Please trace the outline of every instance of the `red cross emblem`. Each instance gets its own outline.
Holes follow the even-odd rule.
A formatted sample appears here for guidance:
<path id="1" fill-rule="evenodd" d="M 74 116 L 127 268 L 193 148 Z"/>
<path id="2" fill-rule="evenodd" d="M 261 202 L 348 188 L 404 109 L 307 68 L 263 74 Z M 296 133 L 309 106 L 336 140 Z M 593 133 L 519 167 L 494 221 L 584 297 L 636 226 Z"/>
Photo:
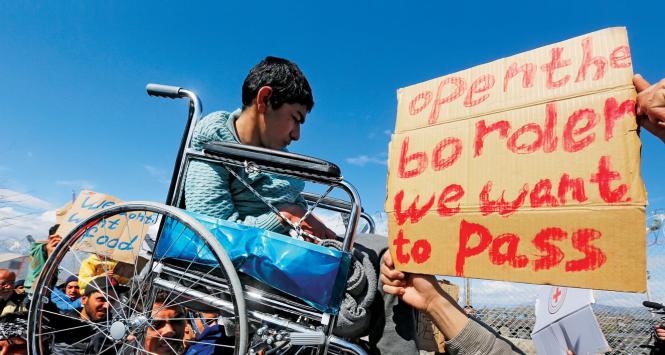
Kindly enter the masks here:
<path id="1" fill-rule="evenodd" d="M 561 295 L 562 294 L 559 288 L 557 286 L 555 289 L 555 292 L 553 296 L 554 303 L 558 303 L 559 298 Z"/>
<path id="2" fill-rule="evenodd" d="M 559 309 L 563 306 L 566 294 L 567 288 L 553 287 L 550 292 L 550 297 L 548 303 L 548 310 L 551 315 L 559 311 Z"/>

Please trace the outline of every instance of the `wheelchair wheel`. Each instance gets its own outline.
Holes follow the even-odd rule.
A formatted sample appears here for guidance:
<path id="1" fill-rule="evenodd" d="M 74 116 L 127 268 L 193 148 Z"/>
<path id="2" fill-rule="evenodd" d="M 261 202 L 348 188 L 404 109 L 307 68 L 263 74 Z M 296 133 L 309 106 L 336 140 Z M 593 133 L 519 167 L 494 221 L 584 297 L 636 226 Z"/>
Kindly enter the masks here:
<path id="1" fill-rule="evenodd" d="M 132 202 L 106 208 L 82 221 L 63 239 L 47 261 L 37 283 L 33 287 L 33 298 L 30 308 L 28 324 L 29 354 L 72 353 L 101 354 L 179 354 L 199 352 L 202 346 L 214 347 L 216 354 L 246 354 L 248 345 L 248 322 L 241 285 L 233 265 L 223 248 L 211 233 L 195 219 L 182 210 L 161 204 L 148 202 Z M 68 305 L 68 294 L 63 292 L 63 281 L 78 274 L 82 305 Z M 208 255 L 208 264 L 180 257 L 171 250 L 188 248 L 191 255 Z M 206 331 L 216 330 L 214 341 L 203 339 Z"/>

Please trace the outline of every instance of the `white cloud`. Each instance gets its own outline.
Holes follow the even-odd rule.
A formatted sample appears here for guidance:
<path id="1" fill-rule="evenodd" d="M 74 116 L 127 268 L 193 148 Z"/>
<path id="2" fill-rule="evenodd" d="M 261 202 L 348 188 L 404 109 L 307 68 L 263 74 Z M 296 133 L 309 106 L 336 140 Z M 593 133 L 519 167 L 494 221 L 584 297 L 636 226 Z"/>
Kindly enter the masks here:
<path id="1" fill-rule="evenodd" d="M 35 240 L 45 240 L 48 235 L 48 230 L 55 222 L 55 209 L 42 212 L 33 211 L 29 212 L 21 211 L 11 207 L 4 207 L 0 209 L 0 239 L 2 242 L 0 249 L 6 249 L 3 251 L 22 252 L 27 251 L 28 242 L 25 238 L 26 235 L 32 235 Z"/>
<path id="2" fill-rule="evenodd" d="M 391 136 L 393 132 L 392 131 L 387 129 L 388 130 L 384 130 L 383 133 L 388 136 Z"/>
<path id="3" fill-rule="evenodd" d="M 87 180 L 81 179 L 77 179 L 79 180 L 60 180 L 56 181 L 56 184 L 60 186 L 64 186 L 74 188 L 78 190 L 82 189 L 89 190 L 93 190 L 96 186 L 94 183 Z"/>
<path id="4" fill-rule="evenodd" d="M 42 240 L 46 239 L 49 227 L 55 223 L 55 208 L 49 203 L 37 197 L 28 194 L 6 189 L 0 189 L 0 251 L 18 252 L 21 253 L 27 251 L 28 243 L 25 237 L 27 235 L 31 235 L 37 240 Z"/>
<path id="5" fill-rule="evenodd" d="M 346 162 L 350 164 L 359 166 L 363 167 L 368 164 L 387 165 L 387 156 L 383 153 L 378 155 L 370 157 L 366 155 L 361 155 L 356 157 L 346 158 Z"/>
<path id="6" fill-rule="evenodd" d="M 7 189 L 0 189 L 0 206 L 5 206 L 12 205 L 21 207 L 25 208 L 36 209 L 47 209 L 51 207 L 49 203 L 34 196 L 27 194 Z"/>
<path id="7" fill-rule="evenodd" d="M 170 183 L 170 177 L 166 171 L 162 169 L 149 165 L 144 165 L 144 168 L 148 173 L 150 175 L 154 178 L 160 183 L 165 185 L 169 185 Z"/>

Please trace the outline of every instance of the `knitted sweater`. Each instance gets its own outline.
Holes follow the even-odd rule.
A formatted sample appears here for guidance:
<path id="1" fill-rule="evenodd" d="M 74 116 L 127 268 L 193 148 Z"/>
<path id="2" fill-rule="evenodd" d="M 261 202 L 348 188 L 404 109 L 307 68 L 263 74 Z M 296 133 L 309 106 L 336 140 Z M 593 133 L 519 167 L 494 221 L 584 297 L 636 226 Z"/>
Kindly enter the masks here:
<path id="1" fill-rule="evenodd" d="M 474 355 L 502 355 L 525 354 L 519 349 L 513 344 L 498 335 L 488 327 L 481 324 L 473 318 L 470 318 L 468 323 L 456 337 L 446 342 L 447 352 L 454 355 L 461 355 L 465 354 Z"/>
<path id="2" fill-rule="evenodd" d="M 257 197 L 221 165 L 202 161 L 192 160 L 189 166 L 185 181 L 185 202 L 187 210 L 243 224 L 283 233 L 287 231 L 286 227 L 282 225 L 281 219 L 272 212 L 267 205 Z M 300 195 L 304 188 L 304 181 L 268 173 L 255 173 L 247 174 L 244 169 L 233 168 L 235 172 L 264 197 L 268 201 L 277 206 L 284 204 L 297 204 L 306 208 L 306 203 Z M 204 144 L 215 141 L 222 142 L 240 143 L 235 126 L 235 121 L 239 116 L 241 111 L 237 110 L 232 113 L 220 111 L 209 114 L 198 123 L 195 129 L 192 141 L 192 149 L 201 150 Z"/>

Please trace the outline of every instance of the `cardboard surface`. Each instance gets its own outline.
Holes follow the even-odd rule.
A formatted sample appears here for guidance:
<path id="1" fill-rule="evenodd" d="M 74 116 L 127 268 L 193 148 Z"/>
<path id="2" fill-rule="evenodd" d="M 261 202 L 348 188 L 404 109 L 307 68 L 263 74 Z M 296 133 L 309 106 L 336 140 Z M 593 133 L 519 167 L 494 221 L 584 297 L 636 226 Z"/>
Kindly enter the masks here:
<path id="1" fill-rule="evenodd" d="M 77 250 L 96 253 L 112 259 L 130 264 L 134 264 L 137 257 L 138 249 L 152 225 L 157 223 L 156 214 L 141 212 L 130 212 L 123 214 L 119 214 L 107 219 L 101 220 L 89 228 L 86 233 L 73 248 Z M 61 224 L 57 231 L 64 237 L 69 234 L 72 229 L 86 218 L 98 212 L 104 208 L 124 202 L 109 195 L 84 190 L 80 193 L 75 201 L 61 210 L 66 210 L 66 214 L 59 219 Z"/>
<path id="2" fill-rule="evenodd" d="M 390 143 L 388 187 L 385 208 L 388 215 L 391 253 L 399 269 L 412 272 L 600 289 L 641 292 L 645 290 L 645 215 L 646 193 L 640 174 L 640 145 L 634 111 L 635 92 L 632 83 L 632 67 L 625 28 L 610 28 L 486 64 L 399 90 L 396 130 Z"/>

